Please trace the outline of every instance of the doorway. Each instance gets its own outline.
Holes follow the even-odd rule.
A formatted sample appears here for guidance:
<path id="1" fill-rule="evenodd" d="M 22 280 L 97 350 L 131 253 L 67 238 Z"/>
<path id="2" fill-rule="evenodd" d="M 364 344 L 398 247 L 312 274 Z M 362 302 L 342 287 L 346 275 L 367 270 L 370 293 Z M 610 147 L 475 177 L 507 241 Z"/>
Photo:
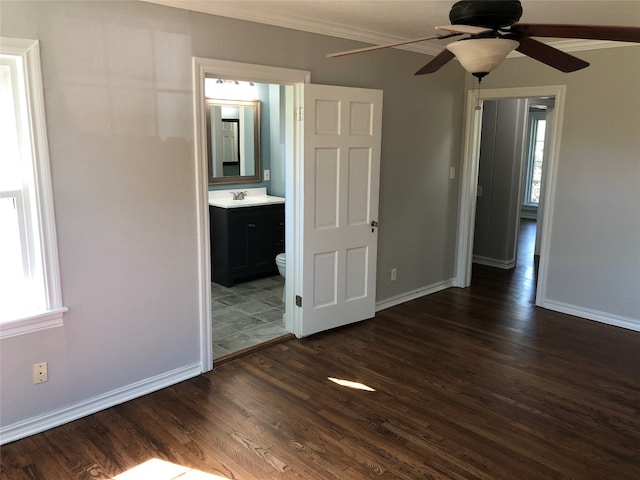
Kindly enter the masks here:
<path id="1" fill-rule="evenodd" d="M 292 86 L 286 90 L 284 109 L 287 140 L 284 148 L 285 164 L 285 213 L 286 217 L 285 236 L 287 257 L 285 273 L 285 327 L 299 337 L 373 317 L 375 313 L 375 285 L 378 199 L 382 113 L 382 90 L 309 84 L 310 72 L 206 59 L 194 58 L 194 89 L 196 186 L 199 274 L 201 364 L 203 373 L 213 368 L 210 310 L 211 255 L 209 233 L 206 130 L 203 89 L 205 78 L 227 77 L 245 81 Z M 328 241 L 322 244 L 317 241 L 321 236 Z M 320 235 L 332 230 L 336 235 Z M 323 315 L 331 309 L 335 311 L 333 315 Z"/>
<path id="2" fill-rule="evenodd" d="M 286 137 L 285 100 L 289 86 L 244 81 L 233 78 L 215 78 L 207 76 L 205 80 L 205 99 L 207 111 L 209 190 L 209 210 L 211 265 L 211 311 L 213 354 L 214 362 L 219 364 L 271 344 L 291 338 L 292 334 L 285 328 L 284 295 L 284 277 L 280 274 L 277 259 L 285 256 L 285 185 L 286 159 L 283 153 L 286 143 L 292 141 Z"/>
<path id="3" fill-rule="evenodd" d="M 195 165 L 197 224 L 198 236 L 198 256 L 197 254 L 199 285 L 200 359 L 202 373 L 213 369 L 212 329 L 211 312 L 211 278 L 208 197 L 208 177 L 206 115 L 204 104 L 204 78 L 230 78 L 235 80 L 287 86 L 284 111 L 286 130 L 285 134 L 288 139 L 283 154 L 285 158 L 285 198 L 294 199 L 294 170 L 293 165 L 294 147 L 294 127 L 293 123 L 295 90 L 300 88 L 301 84 L 310 82 L 310 72 L 306 71 L 246 64 L 194 57 L 193 62 L 193 90 L 195 137 Z M 291 220 L 285 223 L 285 241 L 292 251 L 296 247 L 293 241 L 294 229 L 292 225 L 295 221 L 293 201 L 286 201 L 285 206 L 285 218 Z M 285 309 L 291 312 L 293 290 L 291 282 L 287 282 L 285 290 Z M 285 316 L 285 329 L 293 332 L 293 314 Z M 291 278 L 290 265 L 287 265 L 287 276 Z"/>
<path id="4" fill-rule="evenodd" d="M 545 157 L 546 172 L 542 182 L 541 202 L 543 214 L 537 220 L 537 231 L 540 247 L 540 257 L 536 286 L 536 305 L 542 305 L 546 297 L 546 277 L 548 261 L 548 247 L 553 214 L 558 157 L 565 93 L 565 86 L 530 87 L 473 91 L 469 92 L 466 101 L 466 109 L 463 153 L 461 169 L 461 180 L 458 234 L 456 249 L 456 286 L 464 288 L 471 284 L 471 271 L 472 267 L 478 187 L 479 165 L 482 124 L 482 110 L 475 107 L 487 100 L 529 98 L 553 98 L 555 106 L 547 119 L 547 153 Z M 517 236 L 520 221 L 516 221 L 514 233 Z"/>
<path id="5" fill-rule="evenodd" d="M 473 259 L 473 269 L 480 265 L 506 270 L 518 269 L 523 261 L 525 269 L 532 265 L 535 255 L 539 255 L 539 244 L 536 240 L 536 222 L 539 214 L 542 219 L 543 205 L 541 197 L 544 174 L 546 145 L 548 141 L 546 130 L 547 119 L 554 107 L 554 98 L 517 98 L 510 99 L 484 100 L 483 105 L 479 165 L 474 232 Z M 521 281 L 533 280 L 533 276 L 525 275 Z M 527 290 L 535 290 L 535 285 L 526 285 Z M 531 254 L 524 255 L 523 248 Z"/>

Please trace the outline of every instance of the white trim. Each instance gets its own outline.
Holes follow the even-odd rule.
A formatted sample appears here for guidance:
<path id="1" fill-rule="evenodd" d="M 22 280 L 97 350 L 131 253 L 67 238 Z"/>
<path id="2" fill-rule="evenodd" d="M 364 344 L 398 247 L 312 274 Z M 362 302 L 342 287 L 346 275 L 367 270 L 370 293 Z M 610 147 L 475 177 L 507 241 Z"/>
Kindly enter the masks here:
<path id="1" fill-rule="evenodd" d="M 12 424 L 0 428 L 0 444 L 5 444 L 67 423 L 72 421 L 161 389 L 200 375 L 200 363 L 195 363 L 124 386 L 64 408 L 53 411 Z"/>
<path id="2" fill-rule="evenodd" d="M 194 57 L 194 61 L 199 67 L 202 74 L 207 76 L 244 81 L 251 81 L 257 83 L 268 83 L 282 85 L 292 85 L 298 83 L 310 83 L 312 74 L 308 71 L 261 65 L 250 64 L 197 57 Z"/>
<path id="3" fill-rule="evenodd" d="M 637 319 L 615 315 L 605 312 L 585 308 L 561 302 L 557 302 L 552 300 L 547 300 L 540 306 L 547 309 L 581 318 L 631 330 L 636 331 L 640 331 L 640 321 Z"/>
<path id="4" fill-rule="evenodd" d="M 295 259 L 286 262 L 286 281 L 285 324 L 288 330 L 292 331 L 298 338 L 302 338 L 302 307 L 294 306 L 296 294 L 302 296 L 303 288 L 303 268 L 302 253 L 304 242 L 303 228 L 292 228 L 296 225 L 304 226 L 304 130 L 303 126 L 304 112 L 304 86 L 301 82 L 294 86 L 292 102 L 293 110 L 286 114 L 293 116 L 291 125 L 293 142 L 287 142 L 287 149 L 291 148 L 290 156 L 292 160 L 287 163 L 286 174 L 286 197 L 293 201 L 286 201 L 286 234 L 285 243 L 287 251 L 287 258 Z M 292 250 L 289 246 L 293 246 Z"/>
<path id="5" fill-rule="evenodd" d="M 34 332 L 48 329 L 63 326 L 63 314 L 69 310 L 65 307 L 55 309 L 42 313 L 15 320 L 0 322 L 0 339 L 8 338 Z"/>
<path id="6" fill-rule="evenodd" d="M 266 83 L 282 85 L 297 85 L 311 82 L 311 73 L 308 71 L 203 58 L 193 56 L 193 90 L 195 146 L 194 150 L 196 195 L 197 238 L 198 246 L 198 295 L 200 326 L 200 362 L 201 372 L 210 371 L 213 367 L 212 325 L 210 310 L 211 301 L 210 296 L 210 248 L 208 204 L 208 186 L 206 140 L 206 125 L 204 103 L 204 80 L 207 76 L 260 83 Z M 293 222 L 286 222 L 286 244 L 293 246 L 287 250 L 295 256 L 295 244 L 289 243 L 293 236 Z M 293 297 L 291 290 L 293 282 L 290 280 L 287 284 L 287 305 L 292 305 L 291 301 Z M 288 198 L 285 207 L 288 214 L 296 198 Z M 287 195 L 291 190 L 289 183 L 294 179 L 287 174 L 286 185 Z M 296 316 L 287 312 L 287 327 Z M 295 158 L 287 166 L 287 171 L 295 169 Z M 287 278 L 291 279 L 290 268 L 291 262 L 287 262 Z"/>
<path id="7" fill-rule="evenodd" d="M 210 280 L 211 276 L 210 259 L 210 247 L 208 201 L 208 183 L 206 141 L 206 120 L 203 102 L 204 96 L 204 88 L 205 68 L 198 58 L 193 57 L 193 95 L 195 170 L 196 214 L 197 246 L 198 278 L 198 298 L 200 325 L 200 364 L 201 372 L 211 371 L 213 364 L 213 353 L 212 338 Z"/>
<path id="8" fill-rule="evenodd" d="M 34 158 L 35 196 L 41 251 L 46 303 L 46 311 L 28 318 L 10 322 L 8 328 L 0 327 L 0 339 L 62 325 L 63 315 L 67 310 L 63 305 L 54 208 L 45 112 L 44 107 L 43 87 L 40 61 L 39 42 L 35 40 L 0 37 L 0 53 L 10 55 L 21 56 L 23 61 L 28 106 L 27 111 Z"/>
<path id="9" fill-rule="evenodd" d="M 476 201 L 476 195 L 482 113 L 474 108 L 480 101 L 488 99 L 513 98 L 555 97 L 555 106 L 549 117 L 554 140 L 549 143 L 549 154 L 546 158 L 548 178 L 544 179 L 545 184 L 543 196 L 545 208 L 541 227 L 541 240 L 540 261 L 536 294 L 536 305 L 541 306 L 545 303 L 548 265 L 548 255 L 554 209 L 555 193 L 558 163 L 566 90 L 565 85 L 551 85 L 547 86 L 523 87 L 469 91 L 466 99 L 463 153 L 461 165 L 460 197 L 456 251 L 456 270 L 455 285 L 463 288 L 470 285 Z"/>
<path id="10" fill-rule="evenodd" d="M 412 291 L 396 295 L 380 301 L 376 302 L 375 311 L 377 312 L 383 310 L 435 293 L 450 288 L 454 286 L 454 280 L 453 278 L 445 280 L 431 284 L 431 285 L 424 286 Z"/>
<path id="11" fill-rule="evenodd" d="M 550 42 L 544 42 L 548 45 L 564 52 L 572 52 L 598 50 L 602 49 L 624 47 L 637 45 L 636 43 L 630 42 L 622 42 L 602 40 L 570 39 L 563 40 L 558 40 Z M 515 50 L 506 57 L 509 58 L 513 58 L 524 57 L 525 55 Z"/>
<path id="12" fill-rule="evenodd" d="M 319 20 L 314 18 L 300 16 L 280 11 L 275 13 L 263 10 L 246 8 L 241 2 L 234 1 L 220 2 L 204 2 L 184 0 L 142 0 L 150 3 L 154 3 L 203 13 L 290 29 L 340 38 L 371 44 L 380 45 L 405 41 L 407 38 L 382 33 L 339 23 Z M 420 43 L 403 45 L 395 48 L 433 56 L 439 54 L 444 46 L 422 42 Z"/>
<path id="13" fill-rule="evenodd" d="M 516 262 L 515 258 L 508 260 L 502 260 L 481 256 L 477 255 L 473 255 L 472 263 L 476 263 L 482 265 L 494 267 L 507 270 L 516 267 Z"/>
<path id="14" fill-rule="evenodd" d="M 148 2 L 213 15 L 258 23 L 345 39 L 376 45 L 382 45 L 411 40 L 407 38 L 331 21 L 293 14 L 285 11 L 270 11 L 266 8 L 248 8 L 240 1 L 221 1 L 211 2 L 195 0 L 142 0 Z M 636 45 L 629 42 L 616 42 L 597 40 L 568 39 L 570 40 L 559 40 L 545 43 L 566 52 L 598 49 Z M 398 46 L 393 48 L 434 56 L 443 51 L 443 44 L 434 42 L 423 42 Z M 507 58 L 522 56 L 519 52 L 514 51 Z"/>
<path id="15" fill-rule="evenodd" d="M 464 288 L 470 285 L 471 277 L 471 260 L 472 256 L 475 215 L 475 209 L 477 198 L 477 185 L 479 162 L 481 124 L 482 120 L 482 111 L 474 109 L 479 98 L 471 90 L 467 95 L 465 110 L 465 120 L 463 140 L 463 155 L 461 161 L 460 194 L 458 218 L 458 226 L 456 252 L 455 281 L 455 286 Z"/>

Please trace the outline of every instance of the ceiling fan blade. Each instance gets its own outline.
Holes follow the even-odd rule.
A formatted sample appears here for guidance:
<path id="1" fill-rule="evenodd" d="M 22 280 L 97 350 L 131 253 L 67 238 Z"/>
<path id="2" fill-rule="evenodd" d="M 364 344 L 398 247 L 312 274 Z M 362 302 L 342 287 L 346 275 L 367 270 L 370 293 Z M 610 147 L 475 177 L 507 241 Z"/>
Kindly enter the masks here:
<path id="1" fill-rule="evenodd" d="M 589 66 L 589 63 L 579 58 L 561 51 L 544 43 L 538 41 L 527 37 L 524 37 L 519 40 L 520 43 L 516 50 L 523 54 L 535 59 L 543 63 L 566 73 L 579 70 Z"/>
<path id="2" fill-rule="evenodd" d="M 493 31 L 489 28 L 467 25 L 447 25 L 445 26 L 435 26 L 436 30 L 440 30 L 459 33 L 464 34 L 468 34 L 472 35 L 484 33 Z"/>
<path id="3" fill-rule="evenodd" d="M 631 42 L 640 43 L 640 27 L 620 26 L 569 25 L 539 24 L 529 24 L 519 23 L 511 26 L 509 30 L 517 35 L 540 37 L 568 38 L 594 40 L 602 40 Z"/>
<path id="4" fill-rule="evenodd" d="M 463 33 L 456 32 L 448 34 L 442 35 L 437 35 L 398 42 L 382 45 L 377 45 L 369 47 L 365 47 L 352 50 L 345 51 L 328 54 L 325 56 L 328 58 L 332 58 L 366 52 L 389 48 L 414 43 L 430 40 L 449 38 L 455 36 L 462 35 Z"/>
<path id="5" fill-rule="evenodd" d="M 453 53 L 446 49 L 444 49 L 441 53 L 437 55 L 429 62 L 414 74 L 419 75 L 433 73 L 438 70 L 456 56 Z"/>

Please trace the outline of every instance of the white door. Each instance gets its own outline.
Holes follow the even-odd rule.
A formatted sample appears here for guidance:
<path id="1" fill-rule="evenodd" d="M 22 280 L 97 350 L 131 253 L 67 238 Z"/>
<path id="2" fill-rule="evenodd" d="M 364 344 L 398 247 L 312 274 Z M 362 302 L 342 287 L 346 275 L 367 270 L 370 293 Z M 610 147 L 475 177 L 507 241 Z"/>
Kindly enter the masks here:
<path id="1" fill-rule="evenodd" d="M 364 89 L 307 84 L 303 86 L 304 106 L 302 118 L 304 137 L 303 188 L 302 291 L 301 306 L 302 310 L 301 337 L 373 317 L 375 313 L 375 293 L 377 246 L 377 231 L 382 107 L 382 91 Z"/>

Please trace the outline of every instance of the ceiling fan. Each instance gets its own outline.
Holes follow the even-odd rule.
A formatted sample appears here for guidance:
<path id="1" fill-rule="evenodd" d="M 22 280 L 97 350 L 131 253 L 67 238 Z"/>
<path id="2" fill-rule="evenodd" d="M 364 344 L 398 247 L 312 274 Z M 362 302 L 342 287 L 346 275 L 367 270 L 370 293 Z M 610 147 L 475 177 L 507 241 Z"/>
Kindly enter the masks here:
<path id="1" fill-rule="evenodd" d="M 452 6 L 449 16 L 451 25 L 435 28 L 447 33 L 389 44 L 368 47 L 330 54 L 326 57 L 337 57 L 435 39 L 444 39 L 456 36 L 467 35 L 465 38 L 448 44 L 444 50 L 416 72 L 416 75 L 434 73 L 456 56 L 465 69 L 480 80 L 498 66 L 511 51 L 515 50 L 563 72 L 573 72 L 589 66 L 588 62 L 532 38 L 541 37 L 618 41 L 640 43 L 640 27 L 556 24 L 537 24 L 517 23 L 523 12 L 520 0 L 459 0 Z"/>

